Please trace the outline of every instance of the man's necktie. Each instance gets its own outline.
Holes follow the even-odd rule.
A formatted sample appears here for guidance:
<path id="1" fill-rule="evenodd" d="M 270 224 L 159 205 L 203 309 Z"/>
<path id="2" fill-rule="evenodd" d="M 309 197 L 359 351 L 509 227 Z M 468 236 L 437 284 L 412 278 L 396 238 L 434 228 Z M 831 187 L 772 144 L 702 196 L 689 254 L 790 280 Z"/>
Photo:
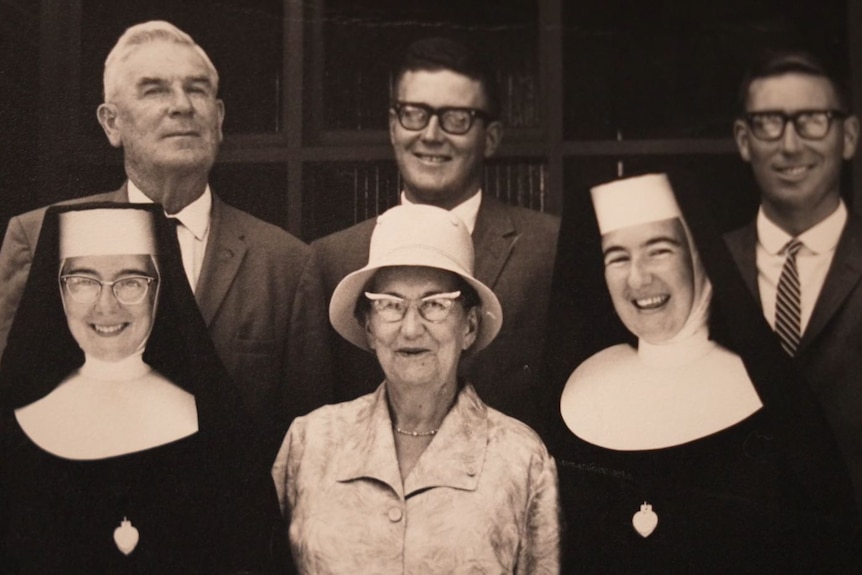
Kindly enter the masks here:
<path id="1" fill-rule="evenodd" d="M 778 283 L 775 316 L 775 330 L 781 342 L 782 348 L 792 357 L 795 353 L 801 337 L 801 313 L 800 284 L 796 256 L 803 244 L 793 237 L 784 248 L 786 257 Z"/>
<path id="2" fill-rule="evenodd" d="M 195 292 L 194 261 L 194 246 L 193 244 L 194 238 L 189 229 L 176 217 L 171 217 L 170 219 L 176 227 L 179 246 L 181 252 L 182 264 L 193 293 Z"/>

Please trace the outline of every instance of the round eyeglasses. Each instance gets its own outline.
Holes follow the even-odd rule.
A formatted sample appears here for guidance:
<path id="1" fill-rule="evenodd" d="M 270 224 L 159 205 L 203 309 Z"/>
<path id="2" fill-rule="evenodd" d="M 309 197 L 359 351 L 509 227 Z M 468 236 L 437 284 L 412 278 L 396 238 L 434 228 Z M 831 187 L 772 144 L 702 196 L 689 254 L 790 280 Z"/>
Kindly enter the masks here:
<path id="1" fill-rule="evenodd" d="M 437 116 L 442 130 L 447 133 L 454 135 L 463 135 L 470 131 L 476 118 L 480 118 L 486 121 L 492 119 L 489 114 L 479 109 L 458 107 L 447 107 L 435 108 L 424 104 L 397 102 L 392 107 L 402 127 L 408 130 L 415 131 L 423 130 L 428 124 L 432 116 Z"/>
<path id="2" fill-rule="evenodd" d="M 847 113 L 837 110 L 803 110 L 793 113 L 786 113 L 782 111 L 772 111 L 752 112 L 745 115 L 746 122 L 755 138 L 766 141 L 775 141 L 783 137 L 787 123 L 792 122 L 795 132 L 802 138 L 810 140 L 821 140 L 828 134 L 834 119 L 842 119 L 847 117 Z"/>
<path id="3" fill-rule="evenodd" d="M 131 276 L 123 277 L 113 281 L 103 281 L 88 276 L 78 275 L 65 275 L 60 277 L 61 284 L 65 286 L 67 292 L 74 301 L 80 303 L 91 303 L 97 300 L 100 296 L 103 286 L 109 286 L 117 300 L 121 303 L 127 305 L 133 305 L 140 304 L 146 297 L 151 283 L 155 282 L 156 278 L 145 276 Z"/>
<path id="4" fill-rule="evenodd" d="M 411 306 L 415 305 L 421 317 L 426 320 L 433 323 L 439 323 L 447 318 L 455 302 L 461 295 L 459 291 L 429 295 L 418 299 L 409 299 L 387 294 L 380 294 L 368 292 L 364 292 L 365 297 L 371 301 L 374 310 L 384 322 L 391 323 L 402 320 Z"/>

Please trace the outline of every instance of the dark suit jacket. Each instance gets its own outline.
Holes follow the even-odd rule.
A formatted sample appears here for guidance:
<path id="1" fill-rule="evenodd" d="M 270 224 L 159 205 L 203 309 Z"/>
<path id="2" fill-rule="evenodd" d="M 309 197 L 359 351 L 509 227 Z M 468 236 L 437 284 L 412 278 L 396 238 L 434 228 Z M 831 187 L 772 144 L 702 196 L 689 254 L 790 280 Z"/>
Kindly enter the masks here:
<path id="1" fill-rule="evenodd" d="M 844 456 L 852 477 L 858 506 L 862 511 L 862 216 L 850 215 L 839 241 L 833 260 L 805 331 L 802 336 L 794 361 L 818 397 Z M 724 238 L 752 294 L 760 302 L 756 264 L 756 227 L 753 221 L 748 226 L 726 234 Z"/>
<path id="2" fill-rule="evenodd" d="M 329 401 L 329 368 L 326 347 L 326 314 L 320 288 L 314 285 L 320 276 L 313 268 L 309 247 L 283 230 L 228 205 L 213 194 L 210 232 L 195 297 L 219 355 L 238 387 L 239 393 L 260 434 L 264 457 L 272 461 L 291 419 Z M 11 218 L 0 253 L 0 355 L 5 348 L 7 336 L 25 285 L 46 207 Z M 124 185 L 120 190 L 76 199 L 70 203 L 109 201 L 128 202 L 127 190 Z"/>
<path id="3" fill-rule="evenodd" d="M 461 371 L 474 385 L 481 398 L 491 406 L 534 426 L 542 415 L 537 412 L 539 383 L 536 377 L 540 369 L 559 223 L 557 217 L 522 208 L 509 206 L 489 196 L 483 196 L 473 235 L 476 257 L 476 277 L 494 290 L 503 308 L 503 324 L 500 333 L 490 346 L 473 357 L 462 357 Z M 339 281 L 349 273 L 364 266 L 368 261 L 369 243 L 377 219 L 373 218 L 312 243 L 313 256 L 322 275 L 322 281 L 328 302 Z M 346 342 L 330 328 L 331 347 L 334 363 L 335 401 L 349 400 L 374 390 L 384 377 L 374 356 Z"/>

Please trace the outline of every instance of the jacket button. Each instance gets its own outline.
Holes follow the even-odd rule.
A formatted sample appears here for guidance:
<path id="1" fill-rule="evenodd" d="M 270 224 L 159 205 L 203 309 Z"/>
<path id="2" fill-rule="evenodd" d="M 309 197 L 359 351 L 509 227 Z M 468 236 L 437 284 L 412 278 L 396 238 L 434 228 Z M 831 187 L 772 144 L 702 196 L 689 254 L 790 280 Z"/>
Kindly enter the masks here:
<path id="1" fill-rule="evenodd" d="M 401 509 L 397 508 L 391 508 L 388 512 L 388 517 L 392 522 L 396 522 L 400 521 L 403 515 Z"/>

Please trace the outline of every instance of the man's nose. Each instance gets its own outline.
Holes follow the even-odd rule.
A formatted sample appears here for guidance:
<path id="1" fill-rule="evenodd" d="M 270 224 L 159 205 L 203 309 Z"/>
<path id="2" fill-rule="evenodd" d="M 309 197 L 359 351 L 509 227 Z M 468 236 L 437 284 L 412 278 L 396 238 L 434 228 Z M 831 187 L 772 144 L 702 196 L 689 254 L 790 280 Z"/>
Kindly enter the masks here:
<path id="1" fill-rule="evenodd" d="M 173 113 L 187 113 L 193 110 L 193 107 L 191 99 L 186 91 L 181 87 L 176 87 L 171 89 L 170 100 L 170 111 Z"/>
<path id="2" fill-rule="evenodd" d="M 792 121 L 788 121 L 785 127 L 785 130 L 781 140 L 783 152 L 792 153 L 798 152 L 802 147 L 802 139 L 796 130 L 794 123 Z"/>
<path id="3" fill-rule="evenodd" d="M 439 141 L 443 139 L 444 134 L 439 121 L 439 117 L 436 115 L 432 115 L 429 119 L 428 123 L 422 131 L 421 137 L 423 141 Z"/>

